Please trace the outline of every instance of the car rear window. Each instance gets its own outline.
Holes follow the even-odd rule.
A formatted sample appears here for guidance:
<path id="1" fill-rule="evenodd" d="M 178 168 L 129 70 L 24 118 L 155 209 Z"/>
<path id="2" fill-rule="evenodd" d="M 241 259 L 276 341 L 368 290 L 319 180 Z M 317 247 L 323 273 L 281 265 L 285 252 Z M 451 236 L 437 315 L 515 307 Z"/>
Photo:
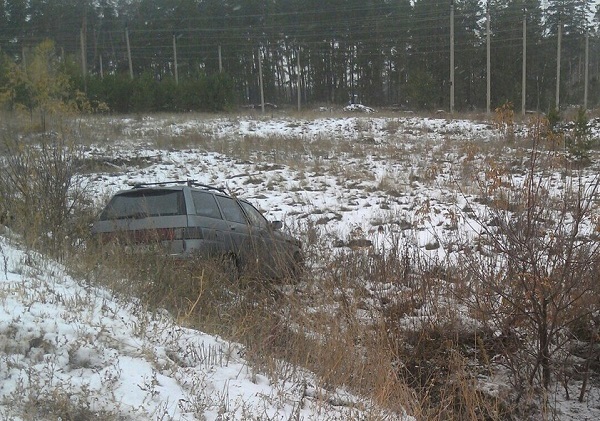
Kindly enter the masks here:
<path id="1" fill-rule="evenodd" d="M 100 216 L 100 220 L 123 219 L 137 219 L 146 217 L 163 216 L 169 216 L 185 214 L 185 207 L 183 191 L 179 190 L 141 190 L 124 193 L 114 196 Z"/>

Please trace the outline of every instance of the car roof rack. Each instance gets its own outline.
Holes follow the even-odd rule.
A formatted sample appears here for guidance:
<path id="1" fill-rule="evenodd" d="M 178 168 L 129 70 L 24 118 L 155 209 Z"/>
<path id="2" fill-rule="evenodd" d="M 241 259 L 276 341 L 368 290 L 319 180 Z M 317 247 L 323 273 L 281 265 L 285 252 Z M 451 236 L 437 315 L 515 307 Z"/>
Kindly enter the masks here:
<path id="1" fill-rule="evenodd" d="M 216 190 L 227 195 L 227 191 L 223 188 L 218 187 L 205 184 L 199 183 L 194 180 L 187 179 L 189 180 L 177 180 L 160 182 L 144 183 L 137 183 L 133 184 L 133 189 L 155 186 L 162 186 L 172 184 L 185 184 L 190 187 L 198 187 L 203 188 L 209 190 Z"/>

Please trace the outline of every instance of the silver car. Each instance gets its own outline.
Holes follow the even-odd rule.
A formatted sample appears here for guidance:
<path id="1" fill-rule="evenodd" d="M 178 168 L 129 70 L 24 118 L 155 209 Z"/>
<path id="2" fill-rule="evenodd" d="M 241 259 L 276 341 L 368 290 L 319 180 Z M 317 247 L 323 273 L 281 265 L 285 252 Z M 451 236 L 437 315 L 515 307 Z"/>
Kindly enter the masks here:
<path id="1" fill-rule="evenodd" d="M 118 192 L 110 200 L 92 227 L 93 234 L 99 236 L 102 242 L 119 242 L 136 250 L 141 250 L 159 247 L 171 256 L 184 259 L 200 257 L 224 257 L 235 264 L 235 269 L 240 273 L 251 270 L 258 270 L 261 274 L 273 277 L 280 277 L 297 274 L 302 265 L 301 242 L 280 230 L 283 225 L 280 221 L 270 222 L 248 201 L 230 196 L 224 190 L 190 181 L 140 184 L 131 189 Z"/>

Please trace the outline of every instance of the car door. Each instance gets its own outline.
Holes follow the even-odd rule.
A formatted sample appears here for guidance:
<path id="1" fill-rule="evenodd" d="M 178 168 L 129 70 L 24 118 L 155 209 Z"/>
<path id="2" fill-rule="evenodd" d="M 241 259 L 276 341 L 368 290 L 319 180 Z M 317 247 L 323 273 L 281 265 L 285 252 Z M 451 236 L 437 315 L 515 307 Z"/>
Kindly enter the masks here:
<path id="1" fill-rule="evenodd" d="M 228 253 L 233 250 L 232 240 L 230 236 L 230 226 L 229 222 L 224 220 L 214 195 L 212 192 L 192 190 L 191 197 L 193 204 L 193 211 L 188 215 L 190 232 L 200 231 L 196 240 L 193 235 L 187 237 L 188 249 L 195 253 L 209 255 L 207 256 L 218 257 Z"/>
<path id="2" fill-rule="evenodd" d="M 250 231 L 250 227 L 243 211 L 239 204 L 235 199 L 225 196 L 215 195 L 215 197 L 227 226 L 232 243 L 232 247 L 242 267 L 247 266 L 255 261 L 254 252 L 254 248 L 251 240 Z"/>
<path id="3" fill-rule="evenodd" d="M 246 201 L 240 200 L 240 203 L 249 221 L 250 227 L 250 233 L 261 270 L 270 276 L 276 276 L 283 263 L 280 259 L 284 256 L 281 252 L 281 244 L 277 239 L 269 221 L 253 206 Z"/>

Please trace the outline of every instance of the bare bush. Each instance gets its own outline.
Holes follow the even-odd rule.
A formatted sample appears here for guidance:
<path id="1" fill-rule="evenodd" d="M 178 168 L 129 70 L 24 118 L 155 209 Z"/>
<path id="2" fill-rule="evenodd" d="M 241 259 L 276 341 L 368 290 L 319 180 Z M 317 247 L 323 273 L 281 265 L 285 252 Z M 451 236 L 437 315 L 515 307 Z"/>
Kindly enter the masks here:
<path id="1" fill-rule="evenodd" d="M 76 134 L 67 127 L 63 127 L 60 132 L 31 133 L 24 135 L 17 130 L 8 127 L 2 134 L 0 149 L 3 170 L 0 174 L 0 195 L 2 196 L 1 211 L 5 223 L 23 236 L 27 244 L 47 251 L 59 258 L 65 250 L 66 245 L 80 236 L 82 226 L 75 222 L 74 214 L 85 209 L 84 187 L 77 180 L 76 175 L 78 159 L 82 152 L 76 141 Z"/>
<path id="2" fill-rule="evenodd" d="M 524 177 L 509 176 L 505 170 L 489 173 L 481 190 L 493 206 L 489 206 L 489 213 L 479 220 L 482 230 L 478 247 L 465 250 L 460 263 L 466 276 L 468 288 L 463 298 L 472 313 L 489 331 L 492 357 L 508 368 L 517 401 L 537 390 L 546 390 L 554 383 L 568 383 L 564 374 L 577 369 L 573 363 L 567 366 L 565 357 L 582 324 L 588 333 L 594 328 L 592 317 L 599 307 L 597 274 L 600 269 L 600 249 L 595 235 L 596 228 L 594 199 L 600 185 L 600 177 L 586 178 L 575 172 L 566 174 L 566 186 L 558 191 L 552 187 L 553 175 L 557 173 L 555 153 L 542 151 L 538 139 L 534 139 Z"/>

